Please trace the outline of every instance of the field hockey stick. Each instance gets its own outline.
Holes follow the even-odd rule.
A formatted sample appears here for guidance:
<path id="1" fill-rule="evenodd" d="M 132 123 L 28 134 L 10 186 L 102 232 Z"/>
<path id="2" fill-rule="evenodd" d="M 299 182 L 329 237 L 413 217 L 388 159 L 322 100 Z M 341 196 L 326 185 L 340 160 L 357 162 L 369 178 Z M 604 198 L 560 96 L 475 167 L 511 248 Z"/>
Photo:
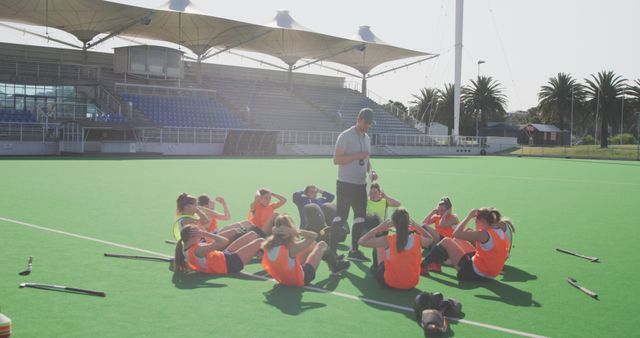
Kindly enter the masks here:
<path id="1" fill-rule="evenodd" d="M 156 261 L 169 262 L 173 262 L 174 258 L 169 258 L 153 256 L 145 256 L 127 255 L 104 253 L 105 258 L 106 257 L 123 258 L 128 259 L 147 260 Z"/>
<path id="2" fill-rule="evenodd" d="M 21 288 L 25 288 L 30 287 L 28 288 L 46 289 L 61 290 L 73 292 L 102 297 L 106 297 L 106 293 L 99 291 L 70 287 L 58 285 L 45 284 L 37 283 L 22 283 L 18 286 Z"/>
<path id="3" fill-rule="evenodd" d="M 592 262 L 599 262 L 599 258 L 597 257 L 588 256 L 580 254 L 564 249 L 560 248 L 556 248 L 556 250 L 562 253 L 568 254 L 574 256 L 588 260 Z"/>
<path id="4" fill-rule="evenodd" d="M 594 292 L 588 289 L 577 284 L 577 280 L 575 278 L 569 277 L 567 278 L 567 282 L 573 286 L 594 299 L 599 300 L 598 297 L 598 295 Z"/>
<path id="5" fill-rule="evenodd" d="M 29 275 L 32 271 L 32 266 L 33 258 L 31 255 L 28 260 L 28 262 L 27 269 L 19 273 L 19 275 L 24 276 Z"/>
<path id="6" fill-rule="evenodd" d="M 177 241 L 175 240 L 165 240 L 166 245 L 167 244 L 176 245 L 177 243 Z"/>

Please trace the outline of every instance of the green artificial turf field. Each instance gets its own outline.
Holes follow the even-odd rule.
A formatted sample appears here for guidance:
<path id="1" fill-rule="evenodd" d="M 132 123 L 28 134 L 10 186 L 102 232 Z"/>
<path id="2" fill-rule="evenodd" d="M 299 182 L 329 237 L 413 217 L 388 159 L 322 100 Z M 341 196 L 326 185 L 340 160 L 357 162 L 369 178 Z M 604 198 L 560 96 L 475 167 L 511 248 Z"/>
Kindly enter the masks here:
<path id="1" fill-rule="evenodd" d="M 322 264 L 310 289 L 275 287 L 274 283 L 248 274 L 265 275 L 257 262 L 246 266 L 245 274 L 234 276 L 199 276 L 175 281 L 167 263 L 104 258 L 103 253 L 172 255 L 173 247 L 163 242 L 169 238 L 178 193 L 221 195 L 228 200 L 233 220 L 243 219 L 256 189 L 265 186 L 288 197 L 311 182 L 326 190 L 335 191 L 336 169 L 328 158 L 300 159 L 128 159 L 21 158 L 0 160 L 0 312 L 12 318 L 15 337 L 244 337 L 258 335 L 265 337 L 418 337 L 423 334 L 408 310 L 419 291 L 439 291 L 462 302 L 466 321 L 451 325 L 449 335 L 468 337 L 494 337 L 514 335 L 498 329 L 507 329 L 533 335 L 570 337 L 635 336 L 640 332 L 630 317 L 639 298 L 633 289 L 639 274 L 632 251 L 639 238 L 637 210 L 640 181 L 640 163 L 628 162 L 498 157 L 447 157 L 439 158 L 376 158 L 372 160 L 386 193 L 400 200 L 416 220 L 421 220 L 444 194 L 450 196 L 460 219 L 473 207 L 496 206 L 516 224 L 513 252 L 502 275 L 495 282 L 458 284 L 452 267 L 422 279 L 414 291 L 394 291 L 381 288 L 367 272 L 368 266 L 358 262 L 341 278 L 330 277 L 326 266 Z M 22 281 L 65 285 L 105 291 L 107 298 L 17 287 Z M 558 246 L 600 258 L 601 263 L 593 263 L 554 251 Z M 601 300 L 594 300 L 566 283 L 569 276 L 599 294 Z M 30 256 L 34 257 L 33 272 L 28 276 L 19 276 Z M 280 210 L 298 217 L 295 205 L 290 201 Z"/>

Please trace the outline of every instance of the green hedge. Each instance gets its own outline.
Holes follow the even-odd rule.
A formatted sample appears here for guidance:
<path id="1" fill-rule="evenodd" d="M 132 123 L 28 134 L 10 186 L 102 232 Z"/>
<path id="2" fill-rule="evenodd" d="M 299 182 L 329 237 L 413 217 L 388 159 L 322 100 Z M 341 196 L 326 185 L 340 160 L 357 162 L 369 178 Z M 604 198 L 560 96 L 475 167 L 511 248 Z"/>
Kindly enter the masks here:
<path id="1" fill-rule="evenodd" d="M 611 144 L 636 144 L 636 141 L 633 135 L 628 133 L 623 133 L 625 134 L 619 134 L 612 136 L 611 135 L 608 139 L 608 143 Z"/>

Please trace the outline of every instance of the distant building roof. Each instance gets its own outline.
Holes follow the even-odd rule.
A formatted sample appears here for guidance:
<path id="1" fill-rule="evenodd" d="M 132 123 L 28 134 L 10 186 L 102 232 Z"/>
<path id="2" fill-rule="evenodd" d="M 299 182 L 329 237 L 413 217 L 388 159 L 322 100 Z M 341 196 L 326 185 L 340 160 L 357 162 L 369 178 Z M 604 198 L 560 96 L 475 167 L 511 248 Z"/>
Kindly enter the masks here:
<path id="1" fill-rule="evenodd" d="M 554 125 L 548 124 L 535 124 L 531 123 L 533 124 L 524 125 L 519 129 L 523 129 L 530 125 L 531 126 L 532 126 L 537 130 L 541 132 L 561 132 L 563 131 Z"/>
<path id="2" fill-rule="evenodd" d="M 491 129 L 510 130 L 519 130 L 520 128 L 516 125 L 510 123 L 504 122 L 488 122 L 487 125 L 487 129 Z"/>

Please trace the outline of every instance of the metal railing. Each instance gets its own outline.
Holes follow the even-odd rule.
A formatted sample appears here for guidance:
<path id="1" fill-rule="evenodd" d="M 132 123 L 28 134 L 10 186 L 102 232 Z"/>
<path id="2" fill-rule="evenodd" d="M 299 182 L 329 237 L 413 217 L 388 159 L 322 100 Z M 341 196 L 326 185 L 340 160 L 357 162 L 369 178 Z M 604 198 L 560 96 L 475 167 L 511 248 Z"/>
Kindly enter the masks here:
<path id="1" fill-rule="evenodd" d="M 49 62 L 45 62 L 21 60 L 0 60 L 0 73 L 8 74 L 12 74 L 19 77 L 24 76 L 33 77 L 37 79 L 54 79 L 59 80 L 64 78 L 77 80 L 86 79 L 95 80 L 99 72 L 99 66 L 70 63 Z"/>
<path id="2" fill-rule="evenodd" d="M 190 144 L 221 144 L 225 142 L 229 130 L 225 129 L 193 128 L 135 128 L 136 141 L 142 143 L 167 143 Z M 372 146 L 434 147 L 449 147 L 482 148 L 487 147 L 486 138 L 482 137 L 413 135 L 409 134 L 371 134 Z M 0 140 L 29 141 L 54 141 L 59 139 L 59 125 L 54 123 L 24 123 L 0 122 Z M 315 145 L 334 146 L 339 133 L 323 131 L 297 131 L 287 130 L 278 132 L 278 145 Z M 263 132 L 266 130 L 255 130 Z"/>
<path id="3" fill-rule="evenodd" d="M 370 134 L 371 140 L 373 146 L 439 147 L 485 148 L 487 143 L 485 137 L 458 136 L 433 136 L 418 134 Z M 227 129 L 189 128 L 141 128 L 136 129 L 138 140 L 142 142 L 181 143 L 224 143 L 227 133 Z M 335 145 L 339 133 L 327 131 L 308 131 L 282 130 L 278 133 L 278 145 L 326 145 L 331 146 Z"/>
<path id="4" fill-rule="evenodd" d="M 97 87 L 97 95 L 98 101 L 104 103 L 109 110 L 116 113 L 120 115 L 123 113 L 121 101 L 104 87 L 101 85 Z"/>
<path id="5" fill-rule="evenodd" d="M 213 144 L 224 143 L 227 136 L 227 130 L 221 129 L 195 128 L 140 128 L 135 130 L 137 140 L 142 143 L 187 143 L 198 144 L 196 143 Z"/>
<path id="6" fill-rule="evenodd" d="M 51 123 L 47 124 L 41 123 L 29 123 L 7 122 L 0 122 L 0 141 L 25 141 L 46 142 L 57 141 L 59 137 L 59 125 Z"/>

